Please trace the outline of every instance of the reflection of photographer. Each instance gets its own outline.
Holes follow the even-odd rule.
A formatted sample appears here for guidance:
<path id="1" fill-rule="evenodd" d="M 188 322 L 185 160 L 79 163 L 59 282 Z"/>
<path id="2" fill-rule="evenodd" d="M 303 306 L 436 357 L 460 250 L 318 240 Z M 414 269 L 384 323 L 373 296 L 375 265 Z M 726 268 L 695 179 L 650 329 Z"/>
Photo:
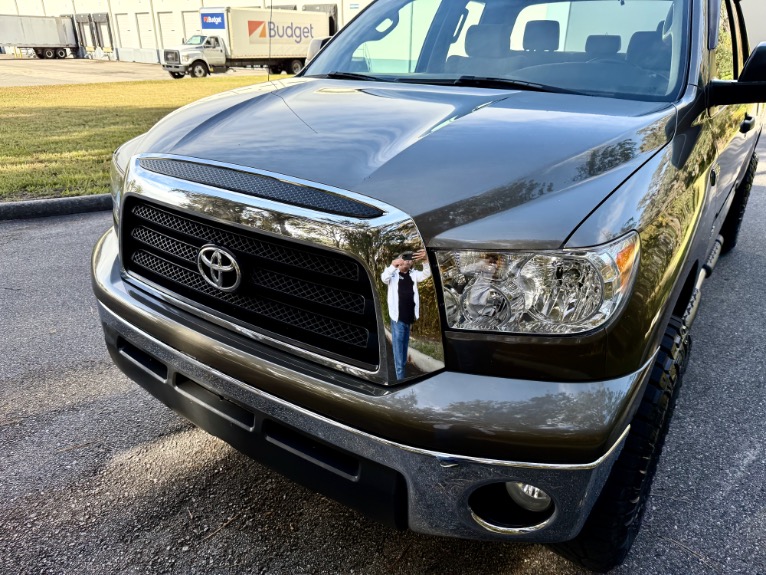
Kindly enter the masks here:
<path id="1" fill-rule="evenodd" d="M 397 378 L 402 380 L 405 376 L 405 370 L 408 354 L 408 346 L 411 326 L 419 316 L 419 296 L 417 284 L 428 279 L 431 275 L 430 269 L 426 263 L 422 271 L 412 269 L 413 261 L 426 261 L 426 249 L 422 249 L 416 252 L 405 252 L 391 262 L 390 266 L 385 269 L 381 275 L 381 280 L 388 286 L 387 301 L 391 321 L 392 343 Z"/>
<path id="2" fill-rule="evenodd" d="M 480 261 L 464 266 L 461 271 L 467 274 L 473 274 L 475 279 L 469 296 L 466 302 L 476 316 L 492 316 L 496 312 L 496 308 L 489 300 L 492 293 L 492 282 L 495 278 L 497 274 L 499 265 L 499 256 L 496 254 L 485 254 Z"/>

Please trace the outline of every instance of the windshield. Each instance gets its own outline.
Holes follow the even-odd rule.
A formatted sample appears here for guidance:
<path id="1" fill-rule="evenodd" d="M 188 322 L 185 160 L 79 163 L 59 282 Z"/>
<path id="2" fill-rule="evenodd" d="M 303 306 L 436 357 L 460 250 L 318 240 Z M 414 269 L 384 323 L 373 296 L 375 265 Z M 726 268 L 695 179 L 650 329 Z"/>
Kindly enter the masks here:
<path id="1" fill-rule="evenodd" d="M 581 0 L 545 2 L 524 0 L 379 0 L 348 25 L 308 66 L 303 76 L 326 75 L 342 78 L 344 73 L 381 80 L 426 83 L 468 83 L 498 87 L 514 81 L 544 89 L 645 100 L 676 100 L 685 77 L 688 47 L 687 0 Z"/>
<path id="2" fill-rule="evenodd" d="M 187 45 L 201 45 L 205 43 L 206 37 L 207 36 L 196 35 L 191 37 L 184 43 Z"/>

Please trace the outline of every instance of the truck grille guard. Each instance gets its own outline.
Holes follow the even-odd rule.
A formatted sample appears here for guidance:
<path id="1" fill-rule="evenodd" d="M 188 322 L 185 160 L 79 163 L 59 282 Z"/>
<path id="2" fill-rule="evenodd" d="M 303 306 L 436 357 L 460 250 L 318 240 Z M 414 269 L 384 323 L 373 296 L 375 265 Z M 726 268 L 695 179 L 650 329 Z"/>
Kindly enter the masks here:
<path id="1" fill-rule="evenodd" d="M 396 379 L 386 305 L 386 288 L 379 276 L 399 252 L 425 247 L 414 222 L 402 212 L 371 198 L 269 172 L 175 156 L 142 155 L 132 158 L 121 197 L 120 253 L 124 279 L 154 295 L 203 318 L 296 355 L 382 385 L 391 385 L 444 368 L 441 333 L 412 332 L 406 378 Z M 432 279 L 418 285 L 422 301 L 435 303 L 421 308 L 421 318 L 427 315 L 439 319 Z"/>

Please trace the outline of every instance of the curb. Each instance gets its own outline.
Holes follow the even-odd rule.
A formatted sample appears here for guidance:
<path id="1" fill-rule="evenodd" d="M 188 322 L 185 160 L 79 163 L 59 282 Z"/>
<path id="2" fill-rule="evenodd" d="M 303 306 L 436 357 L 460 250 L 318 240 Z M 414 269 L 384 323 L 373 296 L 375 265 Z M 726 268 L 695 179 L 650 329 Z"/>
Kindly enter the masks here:
<path id="1" fill-rule="evenodd" d="M 112 202 L 111 195 L 109 193 L 93 195 L 11 202 L 0 202 L 0 221 L 7 220 L 39 218 L 108 210 L 112 209 Z"/>

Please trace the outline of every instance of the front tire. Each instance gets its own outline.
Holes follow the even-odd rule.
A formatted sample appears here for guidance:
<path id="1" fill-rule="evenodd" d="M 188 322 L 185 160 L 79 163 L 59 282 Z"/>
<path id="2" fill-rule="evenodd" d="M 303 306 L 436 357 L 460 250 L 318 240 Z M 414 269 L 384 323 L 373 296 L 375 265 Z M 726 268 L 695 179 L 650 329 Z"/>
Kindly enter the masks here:
<path id="1" fill-rule="evenodd" d="M 682 378 L 691 348 L 691 338 L 680 319 L 673 317 L 667 327 L 640 405 L 631 423 L 631 428 L 622 451 L 611 472 L 606 484 L 580 534 L 574 540 L 550 546 L 560 555 L 588 569 L 599 572 L 606 572 L 624 561 L 639 530 L 646 502 Z"/>
<path id="2" fill-rule="evenodd" d="M 184 73 L 176 72 L 169 72 L 172 78 L 176 79 L 180 79 L 184 78 L 185 74 Z"/>
<path id="3" fill-rule="evenodd" d="M 190 74 L 192 78 L 202 78 L 207 76 L 210 73 L 207 66 L 204 62 L 198 61 L 193 63 L 190 69 Z"/>
<path id="4" fill-rule="evenodd" d="M 753 152 L 745 177 L 736 190 L 734 199 L 724 222 L 720 232 L 724 239 L 722 250 L 722 254 L 728 253 L 736 246 L 741 227 L 753 183 L 757 171 L 758 161 L 758 155 Z"/>

